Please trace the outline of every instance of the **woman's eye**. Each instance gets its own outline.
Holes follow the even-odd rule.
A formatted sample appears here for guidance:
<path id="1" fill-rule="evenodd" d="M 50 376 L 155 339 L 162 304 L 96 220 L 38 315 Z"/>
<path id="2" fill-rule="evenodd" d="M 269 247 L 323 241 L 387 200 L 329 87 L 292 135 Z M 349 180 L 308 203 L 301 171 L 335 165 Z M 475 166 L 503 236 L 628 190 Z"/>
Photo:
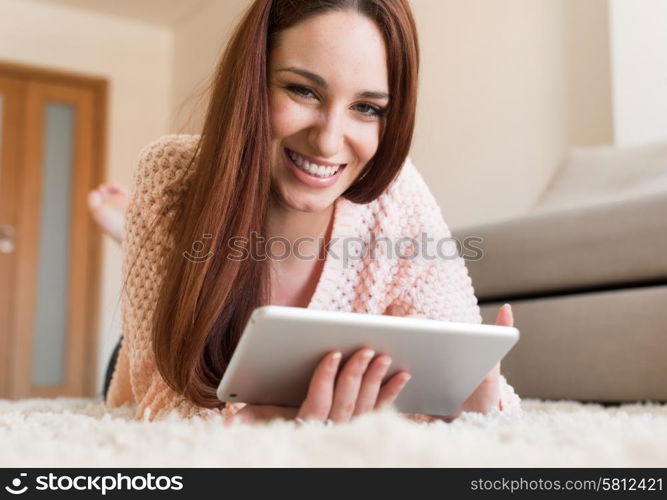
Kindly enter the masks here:
<path id="1" fill-rule="evenodd" d="M 288 91 L 289 91 L 301 97 L 305 97 L 307 98 L 311 96 L 315 97 L 314 96 L 314 94 L 309 88 L 296 85 L 289 85 L 285 87 Z"/>
<path id="2" fill-rule="evenodd" d="M 365 117 L 376 118 L 380 118 L 385 114 L 385 109 L 369 103 L 361 103 L 356 105 L 357 110 Z M 307 99 L 313 99 L 318 97 L 315 94 L 310 88 L 299 85 L 292 84 L 285 86 L 288 91 L 300 97 Z"/>
<path id="3" fill-rule="evenodd" d="M 384 113 L 384 109 L 377 106 L 366 103 L 362 103 L 358 105 L 358 109 L 360 110 L 361 114 L 371 117 L 382 117 Z"/>

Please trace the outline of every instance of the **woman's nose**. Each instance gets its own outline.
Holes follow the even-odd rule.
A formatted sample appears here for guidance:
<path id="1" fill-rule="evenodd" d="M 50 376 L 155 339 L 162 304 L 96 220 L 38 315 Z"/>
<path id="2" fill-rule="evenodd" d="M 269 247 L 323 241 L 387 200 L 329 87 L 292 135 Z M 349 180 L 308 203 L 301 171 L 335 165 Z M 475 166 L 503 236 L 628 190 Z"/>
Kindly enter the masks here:
<path id="1" fill-rule="evenodd" d="M 332 110 L 323 115 L 319 121 L 311 131 L 311 142 L 321 156 L 325 158 L 334 158 L 342 148 L 344 134 L 343 127 L 344 127 L 343 118 L 339 112 Z"/>

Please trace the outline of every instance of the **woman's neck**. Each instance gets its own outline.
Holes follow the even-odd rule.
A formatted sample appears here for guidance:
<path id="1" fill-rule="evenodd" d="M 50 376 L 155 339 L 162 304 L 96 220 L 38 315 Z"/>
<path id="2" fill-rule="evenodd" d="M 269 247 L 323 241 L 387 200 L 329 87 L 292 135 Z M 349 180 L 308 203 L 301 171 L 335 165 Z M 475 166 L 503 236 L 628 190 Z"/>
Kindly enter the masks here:
<path id="1" fill-rule="evenodd" d="M 269 205 L 266 228 L 266 239 L 279 238 L 288 240 L 292 250 L 287 258 L 282 262 L 293 262 L 296 258 L 295 252 L 297 243 L 300 255 L 317 255 L 321 240 L 326 243 L 332 228 L 334 208 L 333 204 L 323 211 L 314 213 L 295 210 L 278 203 L 272 200 Z M 282 245 L 273 244 L 274 252 L 279 254 L 283 252 Z"/>

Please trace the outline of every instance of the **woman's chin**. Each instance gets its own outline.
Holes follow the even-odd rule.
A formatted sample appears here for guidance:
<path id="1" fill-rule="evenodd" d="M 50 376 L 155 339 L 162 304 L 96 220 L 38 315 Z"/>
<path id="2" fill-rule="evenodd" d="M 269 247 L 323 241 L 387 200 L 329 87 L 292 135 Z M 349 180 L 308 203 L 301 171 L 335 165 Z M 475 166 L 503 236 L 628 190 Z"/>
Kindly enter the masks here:
<path id="1" fill-rule="evenodd" d="M 329 209 L 332 203 L 323 203 L 323 200 L 311 201 L 302 200 L 298 201 L 288 202 L 288 207 L 294 210 L 302 212 L 311 213 L 319 213 L 324 212 Z"/>
<path id="2" fill-rule="evenodd" d="M 280 189 L 281 205 L 286 208 L 303 212 L 314 213 L 324 212 L 329 209 L 337 198 L 330 193 L 310 193 L 300 192 L 302 190 Z"/>

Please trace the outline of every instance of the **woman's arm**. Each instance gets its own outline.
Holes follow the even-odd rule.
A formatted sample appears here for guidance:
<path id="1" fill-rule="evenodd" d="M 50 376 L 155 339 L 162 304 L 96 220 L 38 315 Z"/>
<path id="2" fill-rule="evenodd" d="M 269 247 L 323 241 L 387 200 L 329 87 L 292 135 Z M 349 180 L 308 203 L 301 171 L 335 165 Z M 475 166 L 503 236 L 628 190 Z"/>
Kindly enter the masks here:
<path id="1" fill-rule="evenodd" d="M 180 179 L 193 153 L 197 136 L 168 136 L 155 141 L 141 151 L 134 177 L 134 184 L 126 214 L 125 237 L 122 244 L 123 254 L 123 290 L 121 301 L 123 340 L 117 368 L 110 387 L 109 404 L 115 406 L 129 401 L 137 405 L 136 418 L 154 420 L 175 411 L 184 417 L 225 417 L 234 412 L 232 408 L 212 409 L 198 407 L 168 386 L 157 369 L 152 348 L 151 329 L 153 314 L 162 282 L 164 255 L 170 249 L 167 228 L 171 214 L 165 213 L 165 207 L 171 206 L 180 190 L 173 187 Z"/>
<path id="2" fill-rule="evenodd" d="M 458 253 L 458 246 L 442 216 L 442 212 L 420 174 L 408 160 L 405 173 L 396 187 L 395 198 L 403 200 L 400 209 L 410 215 L 402 219 L 401 234 L 410 235 L 418 241 L 431 242 L 419 248 L 416 258 L 399 261 L 397 280 L 404 284 L 397 297 L 387 308 L 387 314 L 403 316 L 417 316 L 438 320 L 480 324 L 482 320 L 473 287 L 464 260 Z M 520 399 L 500 372 L 500 363 L 488 375 L 466 402 L 450 419 L 455 418 L 464 411 L 479 411 L 485 413 L 495 408 L 511 412 L 520 411 Z M 508 325 L 513 324 L 511 308 L 505 307 L 498 313 L 497 324 Z M 427 235 L 429 239 L 424 239 L 421 235 Z"/>
<path id="3" fill-rule="evenodd" d="M 513 413 L 521 410 L 520 405 L 520 399 L 514 392 L 500 372 L 500 362 L 498 362 L 461 406 L 452 414 L 443 416 L 411 414 L 407 417 L 419 422 L 431 422 L 438 420 L 450 422 L 456 419 L 464 412 L 476 412 L 486 414 L 496 409 L 501 411 Z M 513 326 L 513 318 L 511 306 L 507 303 L 499 309 L 495 324 L 501 326 Z M 412 315 L 414 317 L 422 317 Z"/>
<path id="4" fill-rule="evenodd" d="M 391 315 L 413 316 L 446 321 L 481 323 L 481 317 L 467 271 L 462 264 L 438 263 L 430 267 L 425 276 L 421 274 L 412 285 L 401 294 L 388 310 Z M 489 373 L 475 391 L 455 413 L 442 419 L 449 422 L 465 411 L 487 413 L 495 409 L 509 413 L 521 411 L 521 400 L 500 372 L 500 362 Z M 513 317 L 510 305 L 500 307 L 495 324 L 506 326 L 513 326 Z"/>

